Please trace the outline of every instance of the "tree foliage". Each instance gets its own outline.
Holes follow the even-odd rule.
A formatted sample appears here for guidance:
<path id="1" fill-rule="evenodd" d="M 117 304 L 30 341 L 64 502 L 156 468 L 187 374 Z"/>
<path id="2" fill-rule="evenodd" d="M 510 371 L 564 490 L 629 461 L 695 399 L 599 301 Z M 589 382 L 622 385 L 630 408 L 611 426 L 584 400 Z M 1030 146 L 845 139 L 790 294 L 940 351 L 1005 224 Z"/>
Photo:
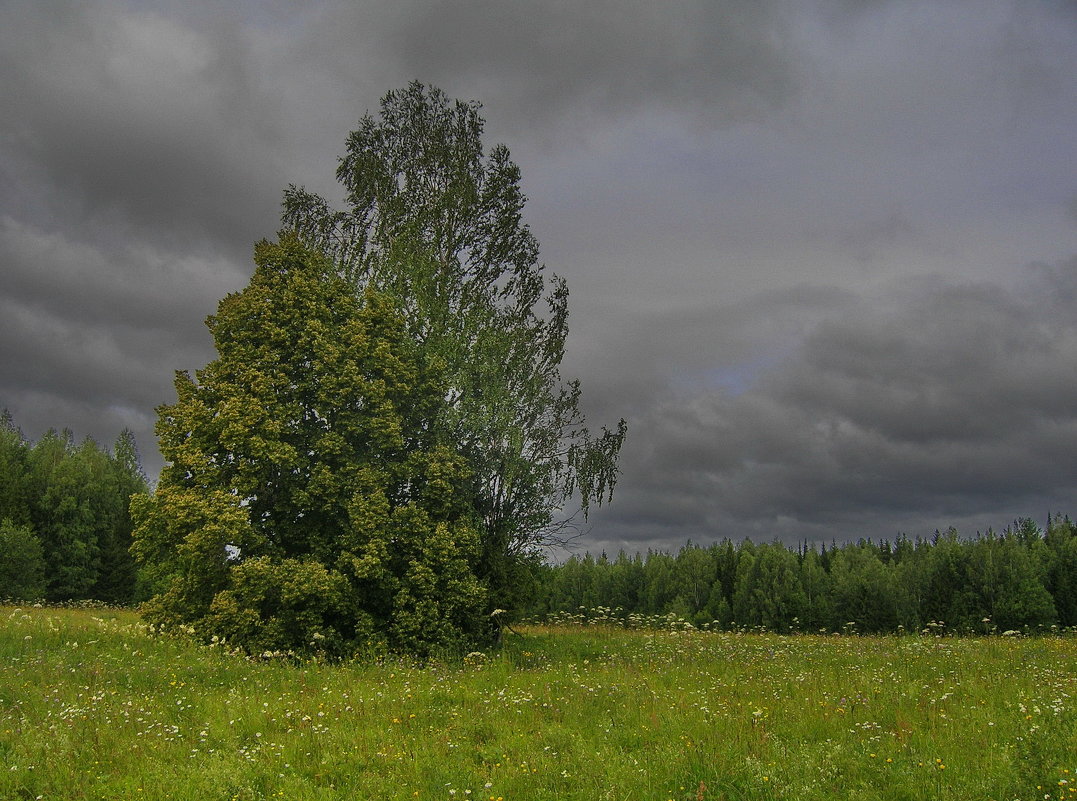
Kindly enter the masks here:
<path id="1" fill-rule="evenodd" d="M 1022 519 L 998 535 L 992 531 L 963 540 L 953 528 L 928 540 L 863 541 L 817 550 L 806 546 L 793 550 L 779 543 L 756 545 L 747 540 L 737 546 L 727 540 L 704 549 L 689 544 L 675 556 L 660 552 L 630 557 L 622 552 L 613 560 L 575 557 L 560 565 L 545 565 L 537 569 L 539 590 L 530 609 L 531 614 L 574 613 L 581 607 L 619 610 L 615 614 L 677 615 L 694 624 L 723 628 L 763 627 L 769 630 L 885 632 L 922 630 L 972 632 L 1036 630 L 1077 626 L 1077 524 L 1062 515 L 1053 517 L 1044 532 L 1032 520 Z"/>
<path id="2" fill-rule="evenodd" d="M 135 553 L 149 572 L 156 591 L 145 612 L 161 624 L 190 626 L 207 638 L 222 635 L 251 650 L 316 651 L 339 655 L 374 646 L 422 653 L 482 634 L 485 588 L 474 573 L 480 551 L 477 522 L 471 503 L 469 465 L 435 422 L 445 401 L 444 364 L 417 346 L 393 297 L 369 288 L 359 296 L 329 261 L 286 234 L 278 244 L 259 243 L 254 276 L 245 290 L 225 297 L 208 322 L 219 357 L 192 376 L 176 374 L 177 402 L 159 408 L 157 434 L 166 464 L 154 496 L 135 503 Z"/>
<path id="3" fill-rule="evenodd" d="M 44 596 L 45 586 L 45 565 L 44 554 L 40 541 L 28 525 L 16 525 L 8 518 L 0 521 L 0 554 L 4 555 L 0 561 L 0 599 L 24 601 L 40 600 Z"/>
<path id="4" fill-rule="evenodd" d="M 617 478 L 616 461 L 626 429 L 623 419 L 616 428 L 593 436 L 580 409 L 580 383 L 562 380 L 559 372 L 567 331 L 567 287 L 559 277 L 548 278 L 538 260 L 538 244 L 522 218 L 524 202 L 519 171 L 502 144 L 484 153 L 481 137 L 483 126 L 478 103 L 450 102 L 441 91 L 416 83 L 383 97 L 379 119 L 367 113 L 349 138 L 336 175 L 346 190 L 347 209 L 335 211 L 325 199 L 292 185 L 285 193 L 283 220 L 307 241 L 334 260 L 360 295 L 368 286 L 390 293 L 402 304 L 408 329 L 422 349 L 445 364 L 445 405 L 432 422 L 467 462 L 472 506 L 479 518 L 480 575 L 491 584 L 495 604 L 508 605 L 522 575 L 520 557 L 539 546 L 565 540 L 573 530 L 576 503 L 585 518 L 591 504 L 609 501 Z"/>
<path id="5" fill-rule="evenodd" d="M 17 428 L 9 411 L 4 409 L 0 418 L 0 520 L 8 519 L 17 524 L 28 524 L 30 520 L 30 503 L 28 481 L 28 465 L 29 445 L 24 439 L 21 431 Z"/>
<path id="6" fill-rule="evenodd" d="M 35 444 L 25 440 L 6 410 L 0 422 L 0 520 L 10 521 L 9 536 L 17 538 L 23 555 L 39 547 L 43 564 L 40 596 L 53 601 L 92 599 L 115 603 L 128 603 L 136 599 L 136 578 L 134 562 L 130 552 L 132 526 L 128 511 L 131 495 L 147 493 L 148 486 L 140 466 L 133 435 L 128 431 L 121 433 L 111 453 L 89 438 L 76 445 L 71 431 L 48 431 Z M 36 577 L 25 586 L 37 587 Z M 31 537 L 37 546 L 25 546 Z"/>

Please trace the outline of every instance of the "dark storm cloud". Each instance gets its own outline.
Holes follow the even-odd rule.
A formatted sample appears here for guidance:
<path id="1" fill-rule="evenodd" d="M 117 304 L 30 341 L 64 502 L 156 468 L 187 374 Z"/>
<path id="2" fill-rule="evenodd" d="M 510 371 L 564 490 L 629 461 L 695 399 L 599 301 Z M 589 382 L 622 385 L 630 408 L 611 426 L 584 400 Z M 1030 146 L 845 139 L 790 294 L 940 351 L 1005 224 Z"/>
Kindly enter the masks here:
<path id="1" fill-rule="evenodd" d="M 12 302 L 45 314 L 57 315 L 73 325 L 119 325 L 138 330 L 189 328 L 191 309 L 212 309 L 218 300 L 232 288 L 237 278 L 228 263 L 209 264 L 203 259 L 163 256 L 142 243 L 120 244 L 113 249 L 68 241 L 58 234 L 44 232 L 10 218 L 0 219 L 0 247 L 6 255 L 4 296 Z"/>
<path id="2" fill-rule="evenodd" d="M 697 113 L 706 118 L 728 119 L 758 115 L 792 96 L 796 77 L 785 27 L 788 17 L 777 2 L 711 2 L 659 4 L 648 2 L 561 2 L 554 0 L 521 4 L 486 1 L 469 3 L 412 3 L 391 45 L 417 74 L 478 86 L 489 105 L 516 113 L 518 121 L 562 115 L 620 114 L 641 109 Z"/>
<path id="3" fill-rule="evenodd" d="M 118 4 L 71 4 L 25 4 L 5 11 L 7 23 L 0 35 L 0 99 L 6 111 L 2 141 L 8 212 L 20 213 L 28 207 L 61 220 L 85 238 L 122 235 L 155 241 L 177 249 L 233 247 L 239 236 L 247 241 L 273 217 L 280 180 L 273 148 L 279 122 L 251 71 L 244 40 L 229 26 L 199 30 L 150 10 L 133 12 Z"/>
<path id="4" fill-rule="evenodd" d="M 0 242 L 4 267 L 1 402 L 12 407 L 31 434 L 51 425 L 69 425 L 105 438 L 107 422 L 92 420 L 94 408 L 140 409 L 137 434 L 147 443 L 149 408 L 169 398 L 172 369 L 197 367 L 213 356 L 201 321 L 224 293 L 240 287 L 249 273 L 251 242 L 276 230 L 280 190 L 294 180 L 335 196 L 331 176 L 340 143 L 356 119 L 387 89 L 416 77 L 487 91 L 484 100 L 534 129 L 537 109 L 554 118 L 582 97 L 603 106 L 645 103 L 649 94 L 684 104 L 692 94 L 745 107 L 774 102 L 788 92 L 789 72 L 776 48 L 774 17 L 763 9 L 749 13 L 690 10 L 668 20 L 642 7 L 581 11 L 573 6 L 475 6 L 325 4 L 302 15 L 286 4 L 259 5 L 257 18 L 210 3 L 4 4 L 0 32 L 0 102 L 6 110 L 0 130 Z M 480 73 L 506 76 L 493 83 L 472 80 Z M 710 48 L 718 34 L 727 39 L 722 48 Z M 146 447 L 151 473 L 159 461 Z"/>
<path id="5" fill-rule="evenodd" d="M 207 271 L 207 261 L 162 255 L 144 245 L 105 251 L 90 244 L 77 244 L 6 218 L 0 220 L 0 249 L 4 254 L 4 285 L 0 305 L 4 328 L 0 341 L 0 400 L 18 414 L 15 420 L 36 434 L 48 426 L 65 426 L 107 440 L 123 427 L 133 428 L 143 443 L 151 443 L 152 408 L 167 398 L 173 369 L 204 364 L 210 341 L 196 310 L 211 310 L 233 281 L 228 264 Z M 159 463 L 150 449 L 150 467 Z"/>
<path id="6" fill-rule="evenodd" d="M 59 425 L 109 442 L 123 426 L 134 428 L 151 474 L 161 465 L 151 435 L 155 405 L 172 400 L 172 371 L 198 368 L 214 356 L 203 318 L 250 276 L 252 242 L 276 232 L 281 189 L 294 182 L 338 200 L 333 173 L 348 129 L 388 91 L 416 78 L 485 105 L 488 144 L 505 140 L 522 168 L 528 218 L 550 269 L 567 277 L 572 293 L 566 376 L 584 379 L 584 402 L 595 426 L 626 416 L 632 425 L 615 506 L 595 514 L 586 547 L 675 547 L 688 538 L 838 538 L 1004 525 L 1014 515 L 1077 510 L 1075 442 L 1077 243 L 1077 11 L 1068 3 L 888 2 L 565 2 L 233 3 L 171 0 L 23 3 L 0 1 L 0 399 L 31 436 Z"/>
<path id="7" fill-rule="evenodd" d="M 812 327 L 800 346 L 781 363 L 761 373 L 746 392 L 661 393 L 638 420 L 625 462 L 621 498 L 612 510 L 600 513 L 594 529 L 622 534 L 603 542 L 611 549 L 661 541 L 673 548 L 689 535 L 700 541 L 719 537 L 826 541 L 860 537 L 893 537 L 902 531 L 921 536 L 952 524 L 976 530 L 1005 525 L 1017 513 L 1038 517 L 1074 501 L 1073 478 L 1077 473 L 1077 360 L 1076 259 L 1054 267 L 1039 265 L 1025 269 L 1019 291 L 991 283 L 949 283 L 938 279 L 915 281 L 882 303 L 860 300 Z"/>
<path id="8" fill-rule="evenodd" d="M 240 26 L 218 15 L 213 24 L 197 26 L 164 6 L 99 3 L 4 4 L 0 36 L 0 102 L 6 110 L 0 128 L 0 259 L 3 265 L 0 400 L 32 437 L 49 427 L 65 426 L 108 443 L 123 426 L 135 430 L 152 474 L 161 463 L 152 445 L 153 406 L 168 400 L 173 370 L 201 366 L 212 356 L 211 342 L 201 322 L 222 295 L 243 285 L 249 272 L 252 241 L 275 232 L 279 191 L 284 184 L 282 118 Z"/>

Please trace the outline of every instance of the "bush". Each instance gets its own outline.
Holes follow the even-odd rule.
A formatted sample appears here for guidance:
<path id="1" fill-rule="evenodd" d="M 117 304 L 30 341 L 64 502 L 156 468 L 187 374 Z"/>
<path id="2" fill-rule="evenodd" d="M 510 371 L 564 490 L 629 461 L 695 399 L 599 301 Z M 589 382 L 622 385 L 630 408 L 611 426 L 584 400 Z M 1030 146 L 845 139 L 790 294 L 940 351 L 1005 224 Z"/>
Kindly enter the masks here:
<path id="1" fill-rule="evenodd" d="M 471 505 L 473 484 L 465 460 L 434 423 L 447 410 L 440 362 L 426 359 L 404 328 L 402 313 L 391 297 L 369 292 L 359 299 L 327 261 L 287 235 L 277 244 L 261 243 L 256 252 L 257 269 L 247 289 L 223 299 L 210 323 L 220 357 L 195 375 L 177 375 L 177 402 L 158 409 L 161 454 L 168 460 L 153 496 L 135 497 L 130 508 L 135 527 L 133 551 L 140 564 L 142 583 L 154 593 L 143 609 L 148 622 L 193 631 L 207 641 L 216 636 L 256 654 L 271 651 L 345 656 L 375 647 L 425 656 L 435 650 L 487 643 L 496 632 L 486 612 L 488 589 L 476 572 L 481 554 L 477 517 Z"/>

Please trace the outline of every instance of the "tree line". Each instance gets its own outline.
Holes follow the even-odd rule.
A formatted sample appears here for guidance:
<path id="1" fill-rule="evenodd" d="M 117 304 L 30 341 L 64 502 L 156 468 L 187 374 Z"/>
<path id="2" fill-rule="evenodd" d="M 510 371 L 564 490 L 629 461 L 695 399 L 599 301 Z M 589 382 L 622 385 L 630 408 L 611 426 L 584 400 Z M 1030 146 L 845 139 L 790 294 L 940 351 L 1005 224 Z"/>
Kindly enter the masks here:
<path id="1" fill-rule="evenodd" d="M 77 444 L 71 431 L 50 430 L 34 443 L 25 438 L 6 409 L 0 420 L 0 598 L 15 600 L 47 600 L 52 602 L 91 599 L 122 605 L 137 600 L 137 567 L 130 551 L 133 524 L 128 510 L 131 496 L 149 493 L 132 432 L 124 430 L 109 451 L 88 437 Z"/>
<path id="2" fill-rule="evenodd" d="M 864 541 L 821 548 L 725 541 L 706 547 L 688 544 L 675 555 L 663 552 L 573 557 L 561 564 L 535 564 L 531 616 L 545 616 L 599 609 L 604 616 L 626 618 L 631 615 L 675 615 L 695 625 L 727 629 L 759 627 L 778 632 L 856 631 L 862 633 L 913 631 L 928 627 L 968 633 L 1077 626 L 1077 524 L 1057 514 L 1043 531 L 1034 520 L 1020 519 L 1000 533 L 992 531 L 963 540 L 953 528 L 929 538 Z"/>

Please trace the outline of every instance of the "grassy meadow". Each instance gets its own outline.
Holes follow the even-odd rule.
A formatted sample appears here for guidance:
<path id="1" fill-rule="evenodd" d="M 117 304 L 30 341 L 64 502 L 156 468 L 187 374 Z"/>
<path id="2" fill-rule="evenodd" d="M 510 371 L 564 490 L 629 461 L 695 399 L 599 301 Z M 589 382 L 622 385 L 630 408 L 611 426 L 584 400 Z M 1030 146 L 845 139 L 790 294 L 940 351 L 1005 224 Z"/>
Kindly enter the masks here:
<path id="1" fill-rule="evenodd" d="M 2 607 L 0 611 L 0 799 L 190 799 L 194 801 L 247 801 L 255 799 L 422 799 L 502 801 L 533 799 L 922 799 L 1077 799 L 1077 640 L 1072 637 L 994 638 L 815 636 L 624 630 L 598 627 L 529 627 L 509 635 L 501 651 L 419 667 L 400 661 L 338 665 L 249 660 L 216 648 L 151 634 L 133 611 Z"/>

